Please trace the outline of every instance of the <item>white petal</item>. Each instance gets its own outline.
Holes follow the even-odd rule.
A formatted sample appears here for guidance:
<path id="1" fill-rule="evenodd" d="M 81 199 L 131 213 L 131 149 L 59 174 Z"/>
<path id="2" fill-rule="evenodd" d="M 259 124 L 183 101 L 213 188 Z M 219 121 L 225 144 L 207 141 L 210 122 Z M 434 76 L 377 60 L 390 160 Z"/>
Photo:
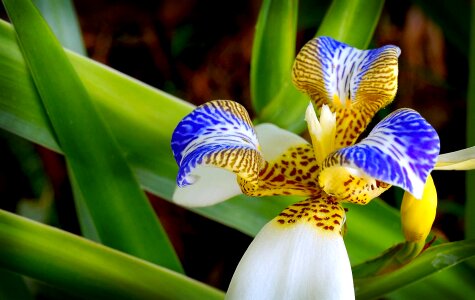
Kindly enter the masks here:
<path id="1" fill-rule="evenodd" d="M 266 161 L 272 161 L 278 158 L 282 153 L 286 152 L 289 148 L 309 143 L 305 139 L 289 131 L 280 128 L 272 124 L 266 123 L 256 125 L 255 129 L 258 141 L 261 147 L 261 152 L 263 156 Z"/>
<path id="2" fill-rule="evenodd" d="M 439 155 L 438 160 L 434 169 L 437 170 L 470 170 L 475 169 L 475 146 L 457 151 Z"/>
<path id="3" fill-rule="evenodd" d="M 241 194 L 240 188 L 237 182 L 237 175 L 224 169 L 205 166 L 200 166 L 194 170 L 193 175 L 198 177 L 193 184 L 185 187 L 176 187 L 173 197 L 173 201 L 178 204 L 189 207 L 197 207 L 213 205 L 226 200 L 234 196 Z"/>
<path id="4" fill-rule="evenodd" d="M 354 299 L 354 290 L 350 263 L 342 237 L 336 232 L 324 232 L 317 229 L 309 223 L 299 222 L 291 226 L 280 226 L 271 220 L 259 233 L 249 247 L 238 265 L 229 287 L 226 298 L 243 300 L 250 299 Z"/>

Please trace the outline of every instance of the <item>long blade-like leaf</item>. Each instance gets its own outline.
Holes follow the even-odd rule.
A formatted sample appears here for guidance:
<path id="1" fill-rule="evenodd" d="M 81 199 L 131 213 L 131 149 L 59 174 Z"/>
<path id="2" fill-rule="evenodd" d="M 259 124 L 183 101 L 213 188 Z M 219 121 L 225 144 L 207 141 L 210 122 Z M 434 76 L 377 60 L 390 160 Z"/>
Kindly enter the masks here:
<path id="1" fill-rule="evenodd" d="M 65 155 L 72 175 L 79 188 L 93 219 L 100 238 L 105 244 L 178 271 L 182 270 L 179 262 L 167 237 L 147 199 L 141 190 L 117 143 L 99 116 L 86 90 L 60 45 L 30 0 L 4 0 L 5 7 L 16 31 L 21 48 L 46 112 Z"/>
<path id="2" fill-rule="evenodd" d="M 67 48 L 79 54 L 86 56 L 86 50 L 82 38 L 81 33 L 74 6 L 71 0 L 54 1 L 46 0 L 35 0 L 34 2 L 59 41 L 63 47 Z M 96 241 L 100 241 L 98 234 L 91 216 L 80 190 L 77 186 L 77 184 L 72 184 L 77 213 L 81 229 L 82 235 L 88 238 Z"/>
<path id="3" fill-rule="evenodd" d="M 453 299 L 465 299 L 470 298 L 470 295 L 475 295 L 475 270 L 469 267 L 467 263 L 463 262 L 442 272 L 438 272 L 413 284 L 410 284 L 386 295 L 385 298 L 394 300 L 417 299 L 440 299 L 441 297 Z"/>
<path id="4" fill-rule="evenodd" d="M 83 42 L 79 25 L 72 0 L 51 1 L 49 0 L 34 0 L 34 2 L 58 39 L 63 46 L 82 55 L 86 55 L 86 50 Z"/>
<path id="5" fill-rule="evenodd" d="M 15 272 L 20 273 L 64 289 L 71 293 L 90 299 L 223 299 L 225 294 L 213 288 L 180 274 L 137 258 L 46 225 L 41 224 L 13 214 L 0 210 L 0 266 Z"/>
<path id="6" fill-rule="evenodd" d="M 258 115 L 262 108 L 271 102 L 275 98 L 282 86 L 289 83 L 291 78 L 291 70 L 295 54 L 295 50 L 297 23 L 298 1 L 294 0 L 264 0 L 262 4 L 256 26 L 253 44 L 251 67 L 251 97 L 255 113 Z"/>
<path id="7" fill-rule="evenodd" d="M 355 289 L 357 297 L 364 299 L 371 299 L 380 296 L 404 286 L 418 281 L 437 272 L 455 265 L 465 260 L 475 256 L 475 240 L 464 240 L 464 241 L 448 243 L 433 247 L 429 249 L 403 268 L 387 274 L 375 277 L 364 279 L 359 279 L 355 280 Z"/>

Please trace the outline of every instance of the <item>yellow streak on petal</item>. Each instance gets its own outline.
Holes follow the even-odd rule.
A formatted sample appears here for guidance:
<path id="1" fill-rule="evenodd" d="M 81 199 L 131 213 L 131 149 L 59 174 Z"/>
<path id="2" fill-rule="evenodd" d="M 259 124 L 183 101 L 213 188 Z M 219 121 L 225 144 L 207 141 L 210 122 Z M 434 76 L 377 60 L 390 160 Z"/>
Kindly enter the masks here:
<path id="1" fill-rule="evenodd" d="M 404 234 L 407 241 L 413 242 L 424 241 L 430 232 L 433 223 L 435 219 L 437 203 L 437 192 L 431 175 L 429 175 L 426 182 L 422 198 L 419 200 L 409 193 L 405 191 L 401 207 L 401 220 Z"/>

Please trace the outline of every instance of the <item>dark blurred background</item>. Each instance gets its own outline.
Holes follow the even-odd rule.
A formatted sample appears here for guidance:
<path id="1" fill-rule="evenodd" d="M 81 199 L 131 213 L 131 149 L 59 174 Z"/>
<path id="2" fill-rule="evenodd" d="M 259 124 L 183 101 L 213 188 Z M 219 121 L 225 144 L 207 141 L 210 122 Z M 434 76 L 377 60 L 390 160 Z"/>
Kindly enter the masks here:
<path id="1" fill-rule="evenodd" d="M 74 2 L 88 56 L 115 69 L 197 105 L 213 99 L 232 99 L 241 103 L 251 112 L 249 85 L 250 62 L 254 28 L 261 1 L 177 0 L 147 1 L 143 0 L 125 1 L 83 0 Z M 371 46 L 376 47 L 388 43 L 398 45 L 402 50 L 400 61 L 399 89 L 395 100 L 388 108 L 410 107 L 419 111 L 437 130 L 441 138 L 442 153 L 465 148 L 466 95 L 468 75 L 469 1 L 453 0 L 450 8 L 445 1 L 404 1 L 390 0 L 386 3 Z M 0 130 L 0 208 L 12 211 L 19 211 L 23 214 L 55 225 L 75 233 L 79 232 L 71 191 L 62 157 L 44 148 L 29 143 Z M 180 256 L 188 275 L 224 290 L 226 289 L 235 267 L 250 242 L 250 237 L 199 216 L 149 194 L 149 196 Z M 464 192 L 465 184 L 464 172 L 434 172 L 433 176 L 438 189 L 439 207 L 434 229 L 450 240 L 463 239 Z M 297 50 L 312 37 L 330 1 L 318 1 L 302 0 L 300 4 Z M 401 193 L 394 189 L 382 195 L 384 200 L 398 208 Z"/>

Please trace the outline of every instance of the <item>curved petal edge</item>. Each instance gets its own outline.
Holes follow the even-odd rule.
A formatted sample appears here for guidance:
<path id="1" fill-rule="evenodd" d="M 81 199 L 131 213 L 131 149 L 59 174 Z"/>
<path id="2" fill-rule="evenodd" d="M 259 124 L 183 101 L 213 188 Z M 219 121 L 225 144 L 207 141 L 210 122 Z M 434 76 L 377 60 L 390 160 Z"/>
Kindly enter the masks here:
<path id="1" fill-rule="evenodd" d="M 228 100 L 214 100 L 199 106 L 179 122 L 173 134 L 171 144 L 173 153 L 179 168 L 177 179 L 178 186 L 185 186 L 195 183 L 199 178 L 199 174 L 195 173 L 196 168 L 203 166 L 214 166 L 228 170 L 247 180 L 256 180 L 263 160 L 255 132 L 248 114 L 244 107 L 236 102 Z"/>

